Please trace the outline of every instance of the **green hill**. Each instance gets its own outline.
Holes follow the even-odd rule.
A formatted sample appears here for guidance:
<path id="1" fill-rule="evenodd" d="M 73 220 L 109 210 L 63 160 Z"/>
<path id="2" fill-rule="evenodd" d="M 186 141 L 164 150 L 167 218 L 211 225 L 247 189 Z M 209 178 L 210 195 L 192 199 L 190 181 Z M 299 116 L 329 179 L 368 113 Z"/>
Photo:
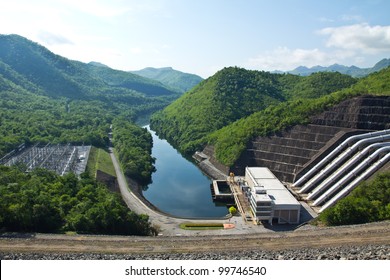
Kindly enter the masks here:
<path id="1" fill-rule="evenodd" d="M 339 103 L 344 100 L 360 95 L 390 95 L 390 67 L 378 72 L 370 75 L 365 78 L 360 79 L 357 83 L 350 87 L 323 96 L 318 98 L 300 98 L 291 100 L 268 108 L 241 119 L 221 129 L 210 134 L 200 142 L 214 145 L 217 159 L 222 163 L 231 167 L 245 149 L 247 144 L 253 137 L 260 136 L 266 136 L 271 132 L 275 132 L 294 125 L 307 123 L 310 116 L 317 114 Z"/>
<path id="2" fill-rule="evenodd" d="M 357 79 L 338 73 L 317 73 L 307 77 L 302 77 L 289 74 L 272 74 L 268 72 L 252 71 L 230 66 L 218 72 L 182 96 L 162 111 L 157 113 L 152 117 L 151 126 L 157 133 L 166 138 L 183 152 L 192 153 L 201 145 L 205 143 L 205 138 L 211 133 L 252 114 L 263 110 L 271 106 L 275 106 L 289 100 L 294 100 L 298 98 L 316 98 L 355 84 Z"/>
<path id="3" fill-rule="evenodd" d="M 105 84 L 111 87 L 117 87 L 132 90 L 152 96 L 165 95 L 178 94 L 180 91 L 171 89 L 162 83 L 153 79 L 146 78 L 139 75 L 133 74 L 128 72 L 117 70 L 112 69 L 108 67 L 104 67 L 94 64 L 89 63 L 87 68 L 88 72 L 92 77 L 103 80 Z"/>
<path id="4" fill-rule="evenodd" d="M 42 46 L 18 35 L 0 35 L 0 62 L 4 63 L 17 74 L 40 88 L 44 94 L 55 97 L 66 97 L 74 99 L 87 99 L 99 97 L 100 98 L 106 94 L 124 94 L 144 96 L 172 95 L 176 95 L 179 93 L 168 88 L 159 82 L 130 73 L 123 71 L 114 70 L 107 67 L 102 67 L 96 64 L 87 64 L 70 60 L 54 54 Z"/>
<path id="5" fill-rule="evenodd" d="M 122 71 L 118 71 L 99 65 L 91 65 L 69 60 L 54 54 L 41 46 L 17 35 L 0 35 L 0 158 L 21 144 L 66 143 L 92 145 L 97 147 L 106 148 L 109 142 L 108 135 L 112 124 L 113 143 L 125 173 L 141 183 L 150 181 L 154 160 L 151 156 L 152 137 L 147 130 L 132 124 L 133 121 L 164 107 L 180 95 L 157 82 Z M 0 228 L 4 230 L 17 231 L 57 232 L 70 231 L 99 234 L 156 234 L 151 226 L 146 215 L 138 215 L 126 208 L 118 195 L 109 192 L 105 186 L 97 183 L 94 179 L 82 174 L 80 181 L 73 173 L 63 177 L 39 168 L 27 174 L 21 171 L 21 166 L 6 167 L 0 165 L 0 193 L 1 200 Z"/>
<path id="6" fill-rule="evenodd" d="M 191 89 L 198 84 L 204 79 L 194 74 L 185 73 L 172 69 L 171 67 L 157 68 L 148 67 L 141 70 L 136 71 L 132 71 L 132 73 L 151 79 L 158 81 L 165 85 L 182 93 L 183 93 Z"/>
<path id="7" fill-rule="evenodd" d="M 176 92 L 171 90 L 160 83 L 140 76 L 122 71 L 118 71 L 98 64 L 87 64 L 70 60 L 54 54 L 45 48 L 27 39 L 17 35 L 0 35 L 0 157 L 16 146 L 24 142 L 83 143 L 104 147 L 107 142 L 107 130 L 114 119 L 120 117 L 130 121 L 134 121 L 166 106 L 180 95 Z"/>

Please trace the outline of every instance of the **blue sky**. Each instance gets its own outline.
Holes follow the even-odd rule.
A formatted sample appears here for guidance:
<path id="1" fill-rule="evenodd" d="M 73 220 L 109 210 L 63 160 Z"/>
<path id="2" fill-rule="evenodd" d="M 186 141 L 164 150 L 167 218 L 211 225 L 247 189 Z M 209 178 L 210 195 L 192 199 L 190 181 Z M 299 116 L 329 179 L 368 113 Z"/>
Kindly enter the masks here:
<path id="1" fill-rule="evenodd" d="M 205 78 L 212 75 L 223 67 L 236 66 L 258 70 L 291 70 L 300 65 L 311 67 L 317 65 L 327 66 L 335 63 L 365 67 L 370 67 L 383 58 L 390 58 L 390 0 L 330 0 L 324 1 L 290 0 L 128 0 L 13 0 L 0 2 L 0 34 L 19 34 L 41 44 L 57 54 L 83 62 L 98 61 L 116 69 L 127 70 L 136 70 L 148 67 L 163 67 L 170 66 L 181 71 L 197 74 Z"/>

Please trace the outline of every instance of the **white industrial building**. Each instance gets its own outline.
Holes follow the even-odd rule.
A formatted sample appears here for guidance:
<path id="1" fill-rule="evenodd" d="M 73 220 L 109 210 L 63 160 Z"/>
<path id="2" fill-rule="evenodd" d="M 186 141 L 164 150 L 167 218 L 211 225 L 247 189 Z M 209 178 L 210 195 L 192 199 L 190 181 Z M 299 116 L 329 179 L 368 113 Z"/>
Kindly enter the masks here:
<path id="1" fill-rule="evenodd" d="M 269 169 L 264 167 L 247 167 L 245 174 L 246 187 L 243 186 L 245 194 L 249 201 L 251 210 L 257 221 L 268 221 L 271 225 L 273 220 L 277 220 L 278 223 L 285 223 L 294 224 L 299 223 L 301 205 L 282 183 L 281 183 Z"/>

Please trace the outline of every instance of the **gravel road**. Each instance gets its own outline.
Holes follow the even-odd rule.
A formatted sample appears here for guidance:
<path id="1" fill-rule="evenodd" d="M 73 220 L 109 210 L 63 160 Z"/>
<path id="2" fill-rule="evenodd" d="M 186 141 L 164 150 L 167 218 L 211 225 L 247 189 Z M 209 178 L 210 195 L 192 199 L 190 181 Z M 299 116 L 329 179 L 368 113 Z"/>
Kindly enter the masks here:
<path id="1" fill-rule="evenodd" d="M 305 226 L 294 231 L 251 234 L 247 235 L 205 236 L 174 236 L 154 237 L 122 236 L 57 235 L 53 234 L 40 234 L 20 236 L 4 235 L 0 237 L 0 259 L 7 259 L 306 259 L 363 259 L 390 260 L 390 221 L 386 222 L 348 226 L 324 228 L 318 228 L 311 226 Z"/>
<path id="2" fill-rule="evenodd" d="M 263 250 L 237 251 L 206 252 L 200 253 L 168 253 L 146 254 L 123 254 L 79 253 L 0 253 L 0 259 L 5 260 L 17 260 L 21 259 L 36 260 L 390 260 L 390 245 L 368 245 L 364 246 L 343 246 L 327 248 L 306 248 L 302 249 L 269 251 Z"/>

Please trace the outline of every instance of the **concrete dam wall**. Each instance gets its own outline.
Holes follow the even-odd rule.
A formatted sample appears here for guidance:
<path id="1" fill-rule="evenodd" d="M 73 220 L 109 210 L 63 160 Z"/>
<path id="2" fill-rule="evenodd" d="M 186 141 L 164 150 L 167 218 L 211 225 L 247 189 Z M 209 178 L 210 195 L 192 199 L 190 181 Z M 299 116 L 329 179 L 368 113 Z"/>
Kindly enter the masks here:
<path id="1" fill-rule="evenodd" d="M 267 167 L 282 181 L 291 183 L 298 179 L 307 170 L 323 158 L 335 147 L 351 135 L 386 129 L 390 129 L 390 96 L 361 96 L 344 101 L 337 105 L 322 113 L 312 117 L 308 125 L 297 125 L 283 131 L 264 137 L 258 137 L 254 139 L 249 143 L 247 148 L 233 167 L 229 168 L 220 164 L 213 158 L 213 147 L 206 147 L 203 152 L 209 156 L 211 161 L 219 169 L 227 174 L 231 171 L 238 175 L 244 175 L 246 166 L 254 166 Z"/>

